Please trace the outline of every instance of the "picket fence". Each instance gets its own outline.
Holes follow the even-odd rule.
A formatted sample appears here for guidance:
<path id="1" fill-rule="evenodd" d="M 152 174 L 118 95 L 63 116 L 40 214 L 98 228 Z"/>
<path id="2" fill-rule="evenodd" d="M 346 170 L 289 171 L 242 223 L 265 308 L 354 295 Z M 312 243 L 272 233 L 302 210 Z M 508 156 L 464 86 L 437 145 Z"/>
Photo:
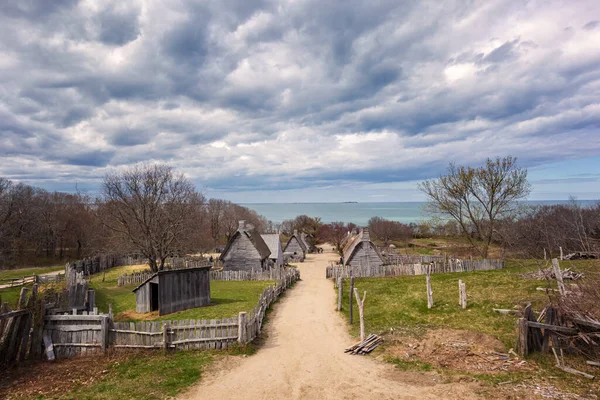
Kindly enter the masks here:
<path id="1" fill-rule="evenodd" d="M 388 277 L 410 275 L 422 275 L 427 273 L 429 267 L 431 273 L 466 272 L 502 269 L 505 261 L 498 259 L 468 260 L 449 259 L 447 263 L 413 264 L 349 267 L 351 266 L 329 266 L 326 270 L 326 277 L 336 280 L 340 277 L 344 278 L 353 277 Z"/>
<path id="2" fill-rule="evenodd" d="M 255 308 L 248 313 L 242 312 L 238 316 L 216 320 L 195 320 L 191 319 L 181 320 L 130 322 L 113 322 L 111 315 L 94 312 L 78 314 L 76 309 L 73 314 L 47 315 L 45 330 L 54 350 L 54 354 L 58 359 L 113 348 L 172 349 L 182 350 L 195 349 L 220 349 L 227 348 L 235 343 L 250 343 L 260 332 L 265 314 L 270 305 L 295 282 L 300 279 L 299 271 L 294 268 L 284 269 L 280 280 L 263 291 Z"/>
<path id="3" fill-rule="evenodd" d="M 273 268 L 269 270 L 254 272 L 256 271 L 210 271 L 210 279 L 214 281 L 239 281 L 262 280 L 280 280 L 285 274 L 285 268 Z M 141 271 L 122 275 L 117 278 L 117 286 L 137 285 L 141 284 L 151 277 L 155 273 L 148 271 Z"/>

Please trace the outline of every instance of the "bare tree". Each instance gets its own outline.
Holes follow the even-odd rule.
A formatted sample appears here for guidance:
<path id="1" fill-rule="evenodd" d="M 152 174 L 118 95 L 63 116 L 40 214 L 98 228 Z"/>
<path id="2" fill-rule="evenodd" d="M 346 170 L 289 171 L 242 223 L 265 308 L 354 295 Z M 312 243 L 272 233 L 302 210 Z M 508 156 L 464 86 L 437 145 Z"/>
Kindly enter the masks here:
<path id="1" fill-rule="evenodd" d="M 419 185 L 419 189 L 426 194 L 429 201 L 427 208 L 428 212 L 447 215 L 458 222 L 463 233 L 468 239 L 473 247 L 477 249 L 482 257 L 487 257 L 490 244 L 496 232 L 496 226 L 499 220 L 509 217 L 515 210 L 515 201 L 524 198 L 529 194 L 530 186 L 527 180 L 527 169 L 517 168 L 517 159 L 509 156 L 504 158 L 487 159 L 485 166 L 474 168 L 456 165 L 451 163 L 448 168 L 448 173 L 436 180 L 428 180 Z M 476 237 L 471 235 L 471 229 Z M 474 240 L 479 239 L 481 243 Z"/>
<path id="2" fill-rule="evenodd" d="M 334 245 L 337 252 L 342 256 L 342 245 L 344 241 L 348 236 L 349 228 L 342 222 L 334 222 L 322 226 L 319 233 L 319 237 L 328 242 Z"/>
<path id="3" fill-rule="evenodd" d="M 133 247 L 148 260 L 151 270 L 156 271 L 163 269 L 165 260 L 172 252 L 177 250 L 181 240 L 190 230 L 189 218 L 199 206 L 199 196 L 191 182 L 181 174 L 174 173 L 171 167 L 164 165 L 137 165 L 120 173 L 108 174 L 104 179 L 102 190 L 103 212 L 99 214 L 104 224 Z"/>
<path id="4" fill-rule="evenodd" d="M 378 239 L 384 242 L 385 247 L 393 240 L 401 240 L 406 241 L 412 238 L 412 229 L 410 226 L 397 221 L 388 220 L 380 217 L 372 217 L 368 222 L 368 226 L 371 233 Z"/>

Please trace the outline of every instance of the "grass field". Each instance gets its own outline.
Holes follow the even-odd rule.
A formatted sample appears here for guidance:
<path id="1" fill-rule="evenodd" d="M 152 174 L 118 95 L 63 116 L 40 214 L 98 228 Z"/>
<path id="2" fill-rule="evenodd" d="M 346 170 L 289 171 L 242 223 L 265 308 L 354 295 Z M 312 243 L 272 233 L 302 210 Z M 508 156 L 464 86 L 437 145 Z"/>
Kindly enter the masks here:
<path id="1" fill-rule="evenodd" d="M 100 311 L 107 312 L 110 303 L 112 306 L 116 321 L 193 319 L 212 319 L 229 318 L 235 316 L 242 311 L 248 311 L 255 307 L 259 297 L 266 287 L 275 284 L 271 281 L 211 281 L 211 306 L 191 309 L 159 317 L 157 312 L 142 314 L 135 313 L 135 295 L 132 291 L 136 285 L 117 287 L 117 277 L 123 273 L 142 270 L 145 266 L 127 266 L 112 269 L 107 271 L 102 282 L 102 273 L 92 276 L 90 287 L 96 290 L 96 303 Z"/>
<path id="2" fill-rule="evenodd" d="M 534 261 L 510 261 L 503 270 L 462 273 L 435 274 L 431 276 L 434 304 L 432 309 L 427 308 L 425 276 L 409 276 L 390 278 L 355 278 L 355 286 L 362 295 L 366 289 L 365 314 L 366 334 L 375 333 L 384 334 L 392 329 L 405 337 L 422 338 L 426 332 L 436 329 L 454 329 L 485 333 L 501 341 L 507 349 L 515 347 L 516 339 L 515 324 L 517 317 L 493 312 L 492 308 L 512 309 L 516 306 L 521 309 L 531 302 L 534 310 L 539 311 L 549 303 L 546 292 L 536 291 L 536 287 L 547 287 L 547 281 L 524 278 L 519 275 L 540 269 Z M 553 369 L 554 360 L 552 356 L 541 354 L 536 354 L 528 357 L 543 369 L 552 369 L 552 375 L 561 376 L 561 385 L 570 389 L 589 390 L 594 384 Z M 563 261 L 561 267 L 589 273 L 600 271 L 600 261 Z M 406 360 L 394 357 L 388 359 L 400 368 L 424 371 L 432 369 L 430 364 L 421 360 Z M 468 307 L 465 311 L 458 306 L 458 279 L 465 281 L 468 297 Z M 492 377 L 485 374 L 477 377 L 483 380 L 489 379 L 492 381 L 518 379 L 517 375 L 496 375 Z M 348 318 L 348 295 L 349 280 L 344 281 L 343 314 Z M 359 336 L 359 324 L 354 322 L 349 331 L 355 336 Z M 571 364 L 577 367 L 586 368 L 581 359 L 570 359 Z M 356 303 L 354 309 L 355 321 L 359 318 Z M 556 287 L 553 281 L 551 287 Z"/>
<path id="3" fill-rule="evenodd" d="M 50 267 L 30 268 L 15 269 L 9 270 L 0 270 L 0 284 L 5 283 L 10 283 L 6 280 L 10 279 L 21 278 L 25 276 L 30 276 L 34 274 L 39 275 L 52 272 L 64 270 L 64 266 L 54 266 Z"/>

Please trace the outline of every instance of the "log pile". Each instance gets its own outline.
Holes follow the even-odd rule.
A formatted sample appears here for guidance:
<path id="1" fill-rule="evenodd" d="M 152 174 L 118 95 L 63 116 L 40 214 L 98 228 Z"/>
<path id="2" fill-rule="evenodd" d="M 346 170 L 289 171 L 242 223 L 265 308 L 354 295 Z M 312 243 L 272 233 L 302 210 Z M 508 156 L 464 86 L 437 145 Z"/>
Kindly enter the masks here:
<path id="1" fill-rule="evenodd" d="M 374 350 L 379 344 L 383 342 L 383 338 L 382 338 L 375 334 L 371 334 L 363 341 L 353 345 L 345 350 L 345 353 L 356 354 L 363 355 L 368 354 Z"/>
<path id="2" fill-rule="evenodd" d="M 521 275 L 524 276 L 522 277 L 541 280 L 552 279 L 556 279 L 556 275 L 553 269 L 549 268 L 550 269 L 544 269 L 537 271 Z M 574 280 L 572 281 L 578 280 L 584 277 L 584 274 L 573 271 L 569 268 L 561 271 L 562 276 L 563 280 Z"/>

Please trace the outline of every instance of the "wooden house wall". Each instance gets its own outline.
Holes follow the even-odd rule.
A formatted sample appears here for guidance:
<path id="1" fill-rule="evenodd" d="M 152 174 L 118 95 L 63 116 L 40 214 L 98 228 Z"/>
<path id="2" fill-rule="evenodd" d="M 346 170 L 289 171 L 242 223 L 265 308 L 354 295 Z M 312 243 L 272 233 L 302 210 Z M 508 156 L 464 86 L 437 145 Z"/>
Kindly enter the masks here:
<path id="1" fill-rule="evenodd" d="M 142 285 L 139 289 L 135 291 L 136 301 L 136 313 L 144 313 L 151 312 L 151 287 L 150 283 L 158 283 L 158 276 L 154 276 L 154 278 Z"/>
<path id="2" fill-rule="evenodd" d="M 295 236 L 292 236 L 289 241 L 284 252 L 292 254 L 295 253 L 303 258 L 304 258 L 304 252 L 298 240 Z"/>
<path id="3" fill-rule="evenodd" d="M 366 266 L 378 267 L 383 265 L 383 261 L 372 243 L 364 241 L 357 245 L 354 251 L 350 256 L 350 259 L 346 260 L 346 264 L 353 267 Z"/>
<path id="4" fill-rule="evenodd" d="M 280 240 L 278 243 L 278 253 L 277 251 L 278 256 L 277 257 L 272 259 L 277 267 L 281 267 L 283 264 L 283 251 Z"/>
<path id="5" fill-rule="evenodd" d="M 260 271 L 266 267 L 266 260 L 261 260 L 260 254 L 251 241 L 245 234 L 240 234 L 234 241 L 228 251 L 223 260 L 224 270 Z"/>
<path id="6" fill-rule="evenodd" d="M 210 280 L 209 269 L 203 269 L 201 270 L 181 270 L 175 273 L 167 273 L 158 275 L 159 279 L 159 315 L 163 315 L 191 308 L 205 306 L 210 304 Z"/>

